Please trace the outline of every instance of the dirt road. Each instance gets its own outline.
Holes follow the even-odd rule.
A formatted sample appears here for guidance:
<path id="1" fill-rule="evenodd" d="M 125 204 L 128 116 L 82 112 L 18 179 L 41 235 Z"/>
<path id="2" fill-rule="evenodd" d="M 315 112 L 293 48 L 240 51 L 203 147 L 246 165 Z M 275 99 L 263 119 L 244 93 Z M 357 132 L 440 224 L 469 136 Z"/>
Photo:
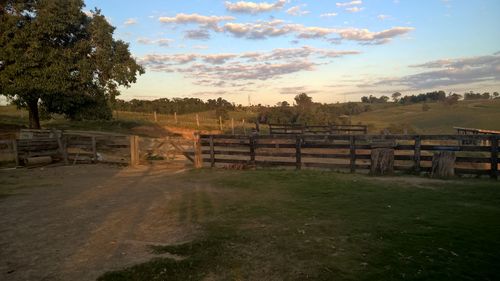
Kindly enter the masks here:
<path id="1" fill-rule="evenodd" d="M 2 190 L 10 190 L 12 195 L 0 197 L 0 280 L 93 280 L 104 272 L 146 261 L 153 257 L 150 252 L 149 245 L 173 244 L 188 241 L 199 231 L 196 220 L 201 214 L 195 217 L 185 213 L 186 206 L 193 203 L 193 190 L 202 192 L 207 187 L 178 180 L 179 174 L 183 172 L 180 168 L 164 168 L 144 167 L 135 169 L 98 165 L 74 166 L 0 171 L 0 183 Z"/>

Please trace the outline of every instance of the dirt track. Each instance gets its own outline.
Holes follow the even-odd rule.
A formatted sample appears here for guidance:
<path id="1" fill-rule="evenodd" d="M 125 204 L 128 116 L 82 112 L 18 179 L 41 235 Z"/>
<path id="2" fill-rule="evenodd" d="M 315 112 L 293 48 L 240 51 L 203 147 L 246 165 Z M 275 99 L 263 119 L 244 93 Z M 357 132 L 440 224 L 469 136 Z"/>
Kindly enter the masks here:
<path id="1" fill-rule="evenodd" d="M 190 240 L 198 231 L 196 219 L 204 214 L 186 214 L 187 207 L 197 199 L 191 197 L 198 190 L 203 193 L 208 187 L 190 184 L 176 179 L 181 167 L 167 169 L 163 168 L 144 167 L 136 169 L 122 168 L 100 165 L 85 165 L 81 166 L 56 167 L 30 170 L 0 171 L 0 183 L 3 189 L 13 190 L 14 194 L 6 197 L 0 197 L 0 280 L 93 280 L 104 272 L 152 259 L 148 245 L 171 244 Z"/>

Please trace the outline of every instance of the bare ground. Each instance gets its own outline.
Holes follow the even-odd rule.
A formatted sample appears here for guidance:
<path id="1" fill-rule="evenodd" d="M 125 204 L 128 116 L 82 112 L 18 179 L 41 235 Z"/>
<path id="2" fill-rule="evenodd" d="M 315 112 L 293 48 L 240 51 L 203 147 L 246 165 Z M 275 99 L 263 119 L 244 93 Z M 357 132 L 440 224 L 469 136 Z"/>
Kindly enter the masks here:
<path id="1" fill-rule="evenodd" d="M 191 240 L 200 231 L 197 221 L 207 215 L 198 208 L 189 208 L 197 203 L 198 197 L 202 197 L 212 203 L 210 187 L 178 180 L 178 174 L 183 172 L 183 167 L 150 166 L 134 169 L 100 165 L 73 166 L 0 171 L 0 191 L 8 190 L 12 195 L 0 197 L 0 280 L 94 280 L 102 273 L 149 260 L 153 257 L 149 245 L 175 244 Z M 209 205 L 205 212 L 216 206 Z"/>

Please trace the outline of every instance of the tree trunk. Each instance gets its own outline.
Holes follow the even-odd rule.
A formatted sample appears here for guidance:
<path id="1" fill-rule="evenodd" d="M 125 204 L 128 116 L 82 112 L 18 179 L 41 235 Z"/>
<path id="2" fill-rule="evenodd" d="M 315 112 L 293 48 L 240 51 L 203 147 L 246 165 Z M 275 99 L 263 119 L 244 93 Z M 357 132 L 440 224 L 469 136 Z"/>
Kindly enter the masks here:
<path id="1" fill-rule="evenodd" d="M 32 101 L 27 102 L 29 114 L 29 128 L 32 129 L 40 129 L 39 109 L 38 106 L 38 100 L 30 100 Z"/>

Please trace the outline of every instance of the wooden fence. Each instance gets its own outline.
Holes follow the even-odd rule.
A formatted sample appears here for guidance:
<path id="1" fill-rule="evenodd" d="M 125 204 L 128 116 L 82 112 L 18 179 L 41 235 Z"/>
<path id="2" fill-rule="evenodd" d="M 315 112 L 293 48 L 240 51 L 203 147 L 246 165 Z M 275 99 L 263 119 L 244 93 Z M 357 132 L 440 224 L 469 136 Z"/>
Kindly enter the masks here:
<path id="1" fill-rule="evenodd" d="M 203 163 L 212 167 L 218 164 L 240 164 L 260 166 L 269 166 L 292 167 L 297 169 L 308 168 L 322 168 L 354 172 L 359 171 L 369 171 L 371 167 L 371 150 L 375 148 L 380 141 L 392 142 L 392 147 L 394 151 L 394 170 L 420 172 L 430 172 L 434 153 L 441 151 L 452 151 L 456 154 L 455 173 L 460 174 L 489 175 L 494 178 L 498 178 L 498 145 L 500 136 L 494 135 L 264 135 L 256 136 L 210 135 L 200 135 L 200 144 Z M 464 145 L 464 139 L 481 145 Z"/>
<path id="2" fill-rule="evenodd" d="M 268 124 L 269 128 L 269 134 L 273 135 L 282 134 L 290 135 L 301 134 L 318 134 L 323 135 L 346 134 L 367 134 L 367 125 L 339 125 L 335 124 L 327 125 L 314 125 L 292 124 Z"/>
<path id="3" fill-rule="evenodd" d="M 87 163 L 104 163 L 127 164 L 134 166 L 141 164 L 150 164 L 154 162 L 168 163 L 174 161 L 183 161 L 188 160 L 194 163 L 195 159 L 191 156 L 196 142 L 192 140 L 186 140 L 181 137 L 175 136 L 160 138 L 151 138 L 111 133 L 90 131 L 31 130 L 24 129 L 12 135 L 10 139 L 0 139 L 0 162 L 4 163 L 9 162 L 18 166 L 26 164 L 29 158 L 49 156 L 52 162 L 62 161 L 66 164 Z"/>

